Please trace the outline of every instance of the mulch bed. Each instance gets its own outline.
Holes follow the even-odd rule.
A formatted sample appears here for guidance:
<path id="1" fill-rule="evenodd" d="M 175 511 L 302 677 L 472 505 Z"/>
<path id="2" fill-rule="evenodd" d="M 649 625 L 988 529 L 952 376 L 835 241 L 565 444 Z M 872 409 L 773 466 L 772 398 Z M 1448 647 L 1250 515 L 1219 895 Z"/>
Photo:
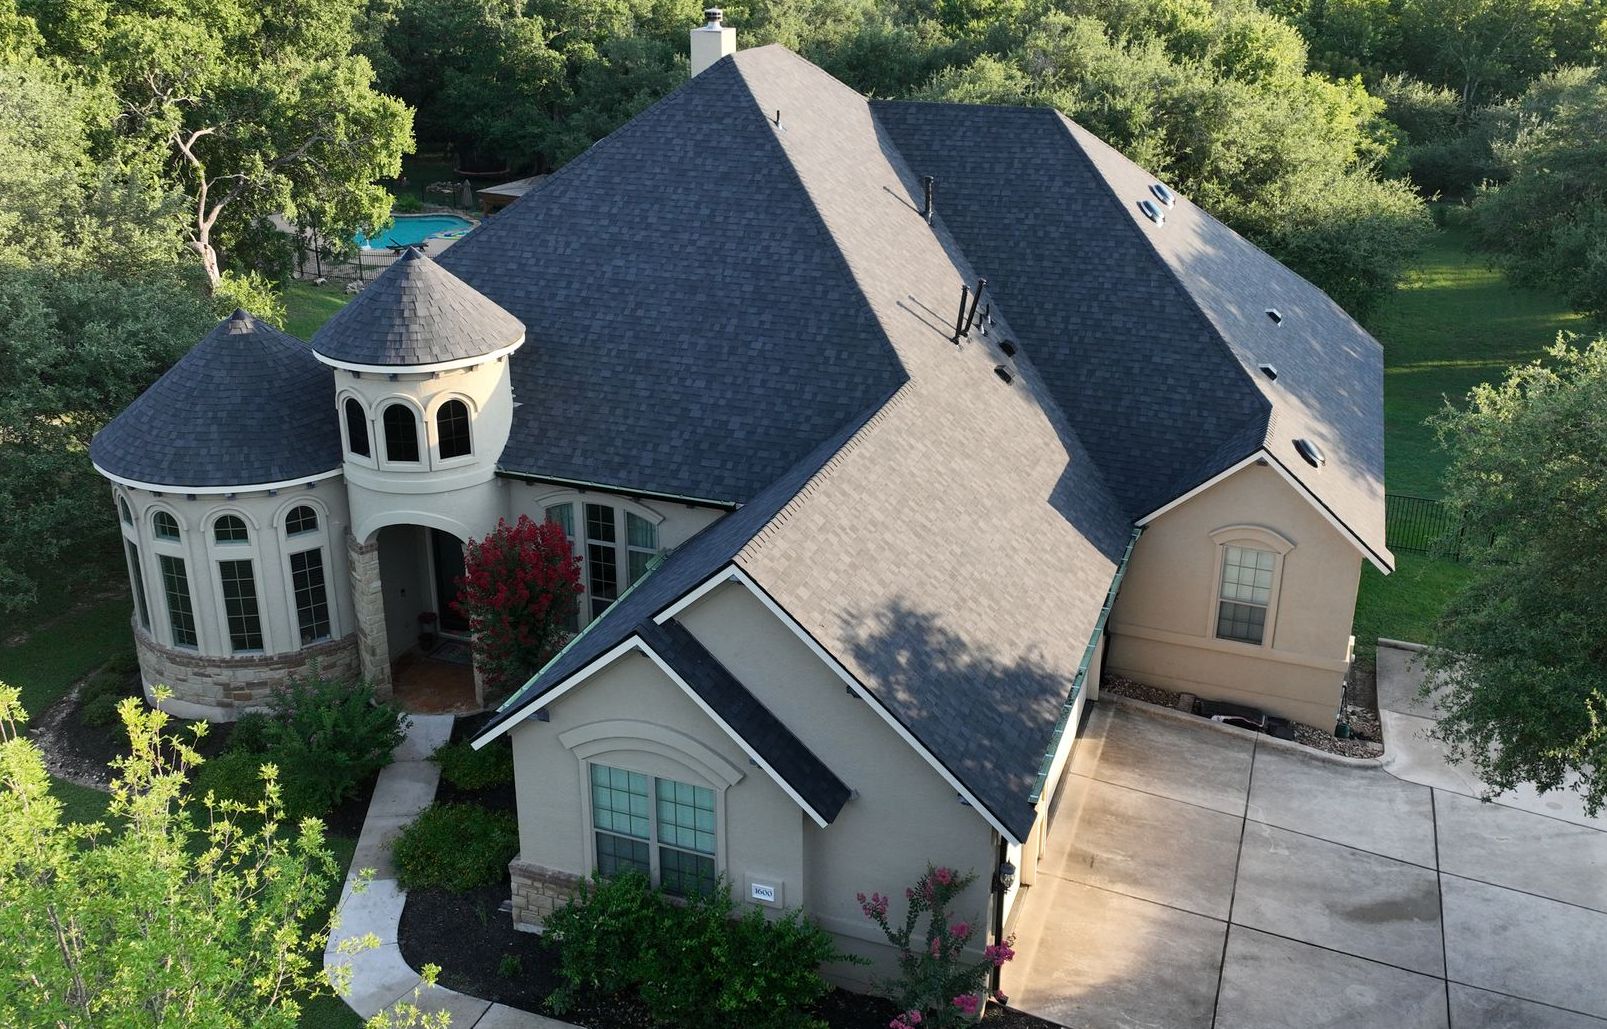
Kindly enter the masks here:
<path id="1" fill-rule="evenodd" d="M 1312 749 L 1349 757 L 1375 757 L 1383 752 L 1381 726 L 1376 707 L 1376 691 L 1357 687 L 1347 680 L 1343 712 L 1353 735 L 1347 739 L 1338 738 L 1331 732 L 1298 722 L 1290 723 L 1297 742 Z M 1112 675 L 1102 679 L 1100 691 L 1163 707 L 1180 709 L 1180 693 Z"/>

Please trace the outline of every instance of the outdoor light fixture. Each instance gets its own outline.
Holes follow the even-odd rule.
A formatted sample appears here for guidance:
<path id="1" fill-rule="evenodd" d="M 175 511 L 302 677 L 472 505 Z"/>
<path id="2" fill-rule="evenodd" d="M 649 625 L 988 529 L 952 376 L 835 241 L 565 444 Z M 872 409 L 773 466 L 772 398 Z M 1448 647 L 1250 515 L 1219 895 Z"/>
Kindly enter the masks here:
<path id="1" fill-rule="evenodd" d="M 998 866 L 995 877 L 995 889 L 999 892 L 1007 892 L 1013 887 L 1016 881 L 1017 870 L 1015 864 L 1008 862 L 1003 862 Z"/>

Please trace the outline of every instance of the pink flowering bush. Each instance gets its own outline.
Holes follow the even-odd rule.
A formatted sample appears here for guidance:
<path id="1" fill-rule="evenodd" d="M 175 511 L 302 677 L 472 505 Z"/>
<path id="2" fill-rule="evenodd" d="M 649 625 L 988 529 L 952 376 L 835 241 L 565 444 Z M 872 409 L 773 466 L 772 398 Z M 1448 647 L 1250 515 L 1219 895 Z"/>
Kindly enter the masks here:
<path id="1" fill-rule="evenodd" d="M 881 985 L 903 1011 L 889 1023 L 889 1029 L 934 1029 L 965 1024 L 975 1018 L 990 971 L 1015 957 L 1011 939 L 985 947 L 983 960 L 967 959 L 964 952 L 979 928 L 969 920 L 950 920 L 949 906 L 975 881 L 976 875 L 929 865 L 925 874 L 905 892 L 907 908 L 903 924 L 895 927 L 888 919 L 890 897 L 877 893 L 856 895 L 865 916 L 877 924 L 898 952 L 899 977 Z"/>

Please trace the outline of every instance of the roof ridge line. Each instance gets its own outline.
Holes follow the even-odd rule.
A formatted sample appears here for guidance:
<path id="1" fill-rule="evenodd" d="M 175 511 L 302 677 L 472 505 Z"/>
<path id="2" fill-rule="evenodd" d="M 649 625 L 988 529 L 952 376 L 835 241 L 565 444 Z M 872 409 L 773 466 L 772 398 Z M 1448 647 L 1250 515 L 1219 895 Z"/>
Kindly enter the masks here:
<path id="1" fill-rule="evenodd" d="M 1059 126 L 1077 155 L 1104 188 L 1103 192 L 1117 208 L 1121 223 L 1130 227 L 1134 234 L 1155 257 L 1187 304 L 1202 321 L 1212 342 L 1227 355 L 1233 366 L 1240 370 L 1241 379 L 1252 388 L 1264 407 L 1262 437 L 1263 446 L 1270 431 L 1271 414 L 1275 406 L 1273 400 L 1251 374 L 1217 326 L 1156 244 L 1134 220 L 1108 180 L 1085 150 L 1081 142 L 1072 130 L 1072 126 L 1088 131 L 1058 109 L 1053 109 Z M 1111 146 L 1113 152 L 1136 167 L 1141 167 Z M 1207 217 L 1213 217 L 1203 208 L 1195 203 L 1194 208 Z M 1159 182 L 1161 177 L 1141 168 L 1145 174 Z M 1093 138 L 1108 147 L 1096 134 L 1089 133 Z M 1181 197 L 1185 202 L 1193 204 L 1187 197 Z"/>
<path id="2" fill-rule="evenodd" d="M 916 388 L 916 381 L 912 377 L 907 379 L 885 399 L 871 416 L 809 477 L 777 512 L 759 528 L 731 559 L 731 563 L 744 567 L 744 571 L 752 571 L 744 566 L 744 562 L 751 552 L 762 548 L 771 536 L 787 522 L 799 506 L 825 482 L 851 451 L 857 449 L 874 430 L 887 419 L 891 411 L 903 405 Z"/>

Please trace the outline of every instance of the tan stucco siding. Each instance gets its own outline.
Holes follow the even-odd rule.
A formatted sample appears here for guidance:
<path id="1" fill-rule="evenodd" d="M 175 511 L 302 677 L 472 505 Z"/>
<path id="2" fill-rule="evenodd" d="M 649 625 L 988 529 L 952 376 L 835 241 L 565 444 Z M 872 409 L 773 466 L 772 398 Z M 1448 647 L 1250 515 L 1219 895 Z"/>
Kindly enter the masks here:
<path id="1" fill-rule="evenodd" d="M 834 979 L 864 986 L 872 976 L 888 974 L 890 955 L 879 933 L 860 911 L 854 895 L 877 891 L 897 897 L 891 917 L 902 920 L 902 890 L 922 874 L 928 861 L 978 873 L 978 881 L 958 905 L 957 914 L 985 924 L 989 916 L 988 881 L 993 871 L 995 834 L 978 812 L 962 803 L 955 789 L 864 701 L 850 694 L 842 680 L 740 584 L 726 584 L 677 616 L 702 643 L 855 792 L 832 824 L 822 830 L 809 820 L 803 824 L 805 890 L 801 903 L 818 922 L 838 935 L 843 948 L 873 958 L 878 966 L 868 969 L 834 969 Z"/>
<path id="2" fill-rule="evenodd" d="M 1324 728 L 1330 727 L 1340 704 L 1362 556 L 1348 539 L 1270 468 L 1252 465 L 1151 522 L 1136 546 L 1111 619 L 1106 667 L 1118 675 L 1211 698 L 1238 701 Z M 1221 548 L 1240 526 L 1249 527 L 1245 535 L 1270 532 L 1285 541 L 1264 641 L 1260 646 L 1215 638 Z"/>
<path id="3" fill-rule="evenodd" d="M 741 891 L 745 874 L 782 882 L 787 900 L 804 892 L 802 810 L 664 674 L 644 656 L 634 652 L 622 657 L 550 706 L 550 722 L 528 719 L 512 731 L 522 861 L 583 876 L 593 871 L 594 849 L 589 826 L 589 788 L 583 777 L 587 760 L 715 789 L 717 796 L 718 865 Z M 586 758 L 566 745 L 563 738 L 572 731 L 584 732 L 590 727 L 619 742 Z M 733 784 L 710 770 L 740 777 Z"/>

